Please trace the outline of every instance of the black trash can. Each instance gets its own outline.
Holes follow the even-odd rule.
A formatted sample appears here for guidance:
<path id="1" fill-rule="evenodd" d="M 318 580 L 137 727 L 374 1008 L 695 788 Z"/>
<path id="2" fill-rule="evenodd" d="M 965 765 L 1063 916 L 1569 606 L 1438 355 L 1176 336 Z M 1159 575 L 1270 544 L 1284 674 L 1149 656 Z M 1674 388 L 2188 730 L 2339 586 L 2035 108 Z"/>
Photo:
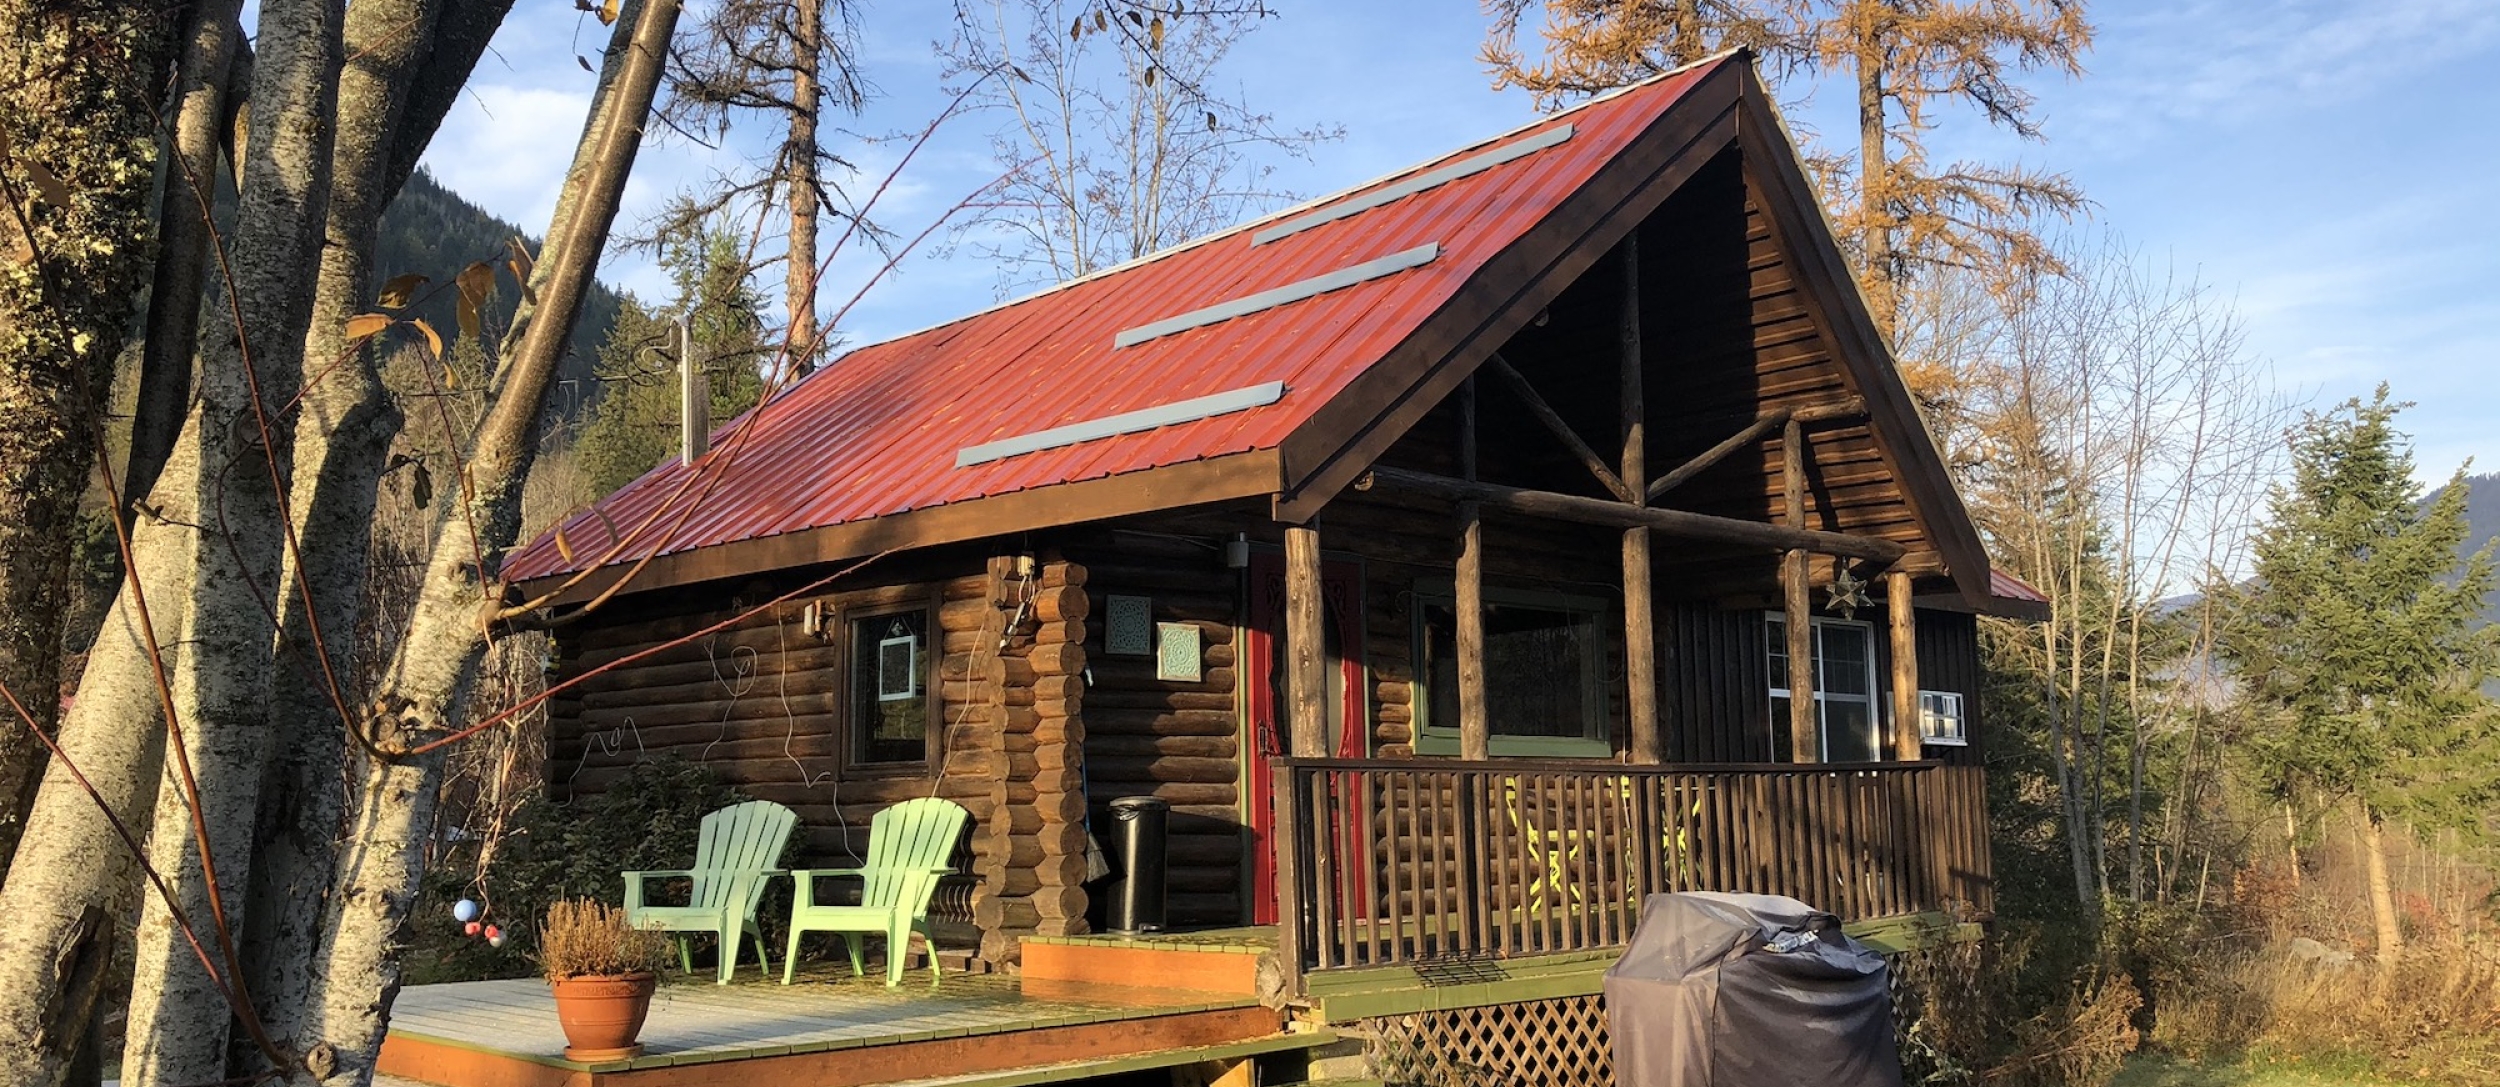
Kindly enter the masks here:
<path id="1" fill-rule="evenodd" d="M 1110 804 L 1118 869 L 1115 879 L 1105 888 L 1107 931 L 1121 935 L 1163 931 L 1166 926 L 1166 886 L 1169 803 L 1156 797 L 1134 796 L 1115 799 Z"/>

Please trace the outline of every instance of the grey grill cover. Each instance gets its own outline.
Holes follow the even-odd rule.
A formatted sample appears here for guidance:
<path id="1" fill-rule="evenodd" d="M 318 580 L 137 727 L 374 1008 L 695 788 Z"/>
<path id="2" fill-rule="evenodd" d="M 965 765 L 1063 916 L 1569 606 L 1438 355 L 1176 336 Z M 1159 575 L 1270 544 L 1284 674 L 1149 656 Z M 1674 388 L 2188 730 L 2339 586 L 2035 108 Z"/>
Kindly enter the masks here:
<path id="1" fill-rule="evenodd" d="M 1682 893 L 1650 896 L 1630 946 L 1603 979 L 1617 1084 L 1630 1087 L 1902 1087 L 1883 957 L 1842 934 L 1838 919 L 1794 899 L 1761 895 Z"/>

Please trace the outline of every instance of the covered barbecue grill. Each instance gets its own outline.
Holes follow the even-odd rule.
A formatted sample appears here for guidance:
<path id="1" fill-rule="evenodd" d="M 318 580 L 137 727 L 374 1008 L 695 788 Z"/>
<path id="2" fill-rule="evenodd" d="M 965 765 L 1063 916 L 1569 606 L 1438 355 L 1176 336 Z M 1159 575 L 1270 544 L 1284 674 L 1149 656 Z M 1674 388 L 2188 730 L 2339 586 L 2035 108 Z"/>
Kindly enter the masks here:
<path id="1" fill-rule="evenodd" d="M 1630 946 L 1603 979 L 1617 1085 L 1638 1087 L 1901 1087 L 1903 1082 L 1891 1017 L 1884 957 L 1842 934 L 1839 919 L 1791 898 L 1746 894 L 1680 893 L 1650 896 Z"/>

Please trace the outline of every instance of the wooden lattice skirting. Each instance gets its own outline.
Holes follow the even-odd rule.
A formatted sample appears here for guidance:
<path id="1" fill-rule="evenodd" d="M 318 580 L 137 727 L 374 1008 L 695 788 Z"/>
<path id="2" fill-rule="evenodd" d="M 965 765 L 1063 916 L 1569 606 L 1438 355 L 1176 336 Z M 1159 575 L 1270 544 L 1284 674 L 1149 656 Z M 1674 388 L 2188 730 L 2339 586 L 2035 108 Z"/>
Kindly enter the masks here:
<path id="1" fill-rule="evenodd" d="M 1417 1087 L 1485 1087 L 1552 1084 L 1556 1087 L 1612 1087 L 1611 1048 L 1602 996 L 1590 995 L 1419 1013 L 1362 1020 L 1357 1031 L 1367 1037 L 1366 1053 L 1374 1073 L 1387 1083 Z M 1909 1021 L 1924 1002 L 1922 987 L 1933 982 L 1933 954 L 1914 952 L 1888 956 L 1895 1038 L 1908 1038 Z"/>
<path id="2" fill-rule="evenodd" d="M 1362 1021 L 1371 1036 L 1367 1046 L 1373 1070 L 1386 1082 L 1424 1087 L 1488 1087 L 1492 1085 L 1551 1084 L 1561 1087 L 1608 1087 L 1612 1082 L 1612 1063 L 1601 996 L 1593 995 L 1420 1013 Z"/>

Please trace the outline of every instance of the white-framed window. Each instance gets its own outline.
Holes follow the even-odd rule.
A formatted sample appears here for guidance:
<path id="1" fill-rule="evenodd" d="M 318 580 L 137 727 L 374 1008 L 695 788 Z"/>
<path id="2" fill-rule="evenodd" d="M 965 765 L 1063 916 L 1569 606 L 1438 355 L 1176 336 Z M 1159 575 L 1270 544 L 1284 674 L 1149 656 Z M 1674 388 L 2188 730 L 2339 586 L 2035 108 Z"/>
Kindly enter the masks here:
<path id="1" fill-rule="evenodd" d="M 1920 735 L 1923 744 L 1936 745 L 1966 746 L 1968 742 L 1963 697 L 1960 693 L 1922 690 L 1919 694 Z"/>
<path id="2" fill-rule="evenodd" d="M 1884 759 L 1881 713 L 1878 709 L 1874 631 L 1871 623 L 1837 618 L 1814 617 L 1811 622 L 1819 762 L 1869 762 Z M 1766 623 L 1773 735 L 1782 735 L 1790 712 L 1789 665 L 1785 615 L 1771 612 Z"/>
<path id="3" fill-rule="evenodd" d="M 1608 645 L 1603 633 L 1610 608 L 1606 601 L 1570 595 L 1487 586 L 1484 591 L 1484 664 L 1489 744 L 1492 754 L 1525 757 L 1612 757 L 1606 677 Z M 1412 646 L 1416 681 L 1413 699 L 1418 753 L 1455 756 L 1459 749 L 1455 595 L 1447 586 L 1436 586 L 1415 592 Z"/>

